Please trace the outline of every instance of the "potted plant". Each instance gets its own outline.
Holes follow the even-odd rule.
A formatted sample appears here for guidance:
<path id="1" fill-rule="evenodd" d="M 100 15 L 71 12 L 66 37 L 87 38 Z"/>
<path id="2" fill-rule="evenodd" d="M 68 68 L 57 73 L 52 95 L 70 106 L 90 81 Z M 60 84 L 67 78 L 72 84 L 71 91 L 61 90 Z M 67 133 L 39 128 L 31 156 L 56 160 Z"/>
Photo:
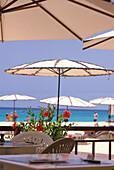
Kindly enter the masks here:
<path id="1" fill-rule="evenodd" d="M 62 113 L 58 116 L 58 120 L 53 121 L 53 119 L 55 116 L 55 106 L 50 106 L 52 105 L 48 104 L 47 109 L 44 109 L 44 107 L 40 107 L 40 112 L 38 120 L 37 118 L 33 112 L 29 107 L 28 109 L 28 113 L 26 113 L 30 115 L 30 121 L 28 122 L 22 122 L 18 123 L 14 122 L 13 128 L 17 131 L 17 129 L 23 132 L 30 131 L 41 131 L 49 135 L 54 141 L 60 138 L 67 136 L 67 131 L 72 125 L 71 123 L 67 124 L 69 118 L 71 114 L 71 113 L 66 110 L 63 111 L 63 115 Z M 62 123 L 65 122 L 64 124 Z"/>

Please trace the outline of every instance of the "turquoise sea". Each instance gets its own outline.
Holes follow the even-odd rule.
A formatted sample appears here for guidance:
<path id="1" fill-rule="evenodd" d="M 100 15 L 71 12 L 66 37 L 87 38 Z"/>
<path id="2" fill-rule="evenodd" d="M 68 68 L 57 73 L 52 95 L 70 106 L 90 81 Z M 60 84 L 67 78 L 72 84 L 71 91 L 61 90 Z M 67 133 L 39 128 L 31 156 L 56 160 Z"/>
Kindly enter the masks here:
<path id="1" fill-rule="evenodd" d="M 94 116 L 94 112 L 97 111 L 98 115 L 98 121 L 107 121 L 108 119 L 108 110 L 98 110 L 82 109 L 67 109 L 73 114 L 70 117 L 69 121 L 76 122 L 89 122 L 93 121 Z M 26 116 L 31 117 L 26 113 L 28 112 L 27 108 L 16 108 L 16 112 L 18 113 L 19 117 L 18 116 L 17 121 L 26 121 Z M 6 113 L 7 113 L 11 114 L 9 113 L 13 112 L 13 108 L 0 108 L 0 122 L 4 122 L 5 120 Z M 38 108 L 31 108 L 31 109 L 35 114 L 38 118 L 40 110 L 39 108 Z M 62 112 L 66 109 L 60 109 L 60 113 L 64 113 Z M 110 118 L 113 119 L 114 119 L 114 115 Z M 56 115 L 56 110 L 55 113 Z"/>

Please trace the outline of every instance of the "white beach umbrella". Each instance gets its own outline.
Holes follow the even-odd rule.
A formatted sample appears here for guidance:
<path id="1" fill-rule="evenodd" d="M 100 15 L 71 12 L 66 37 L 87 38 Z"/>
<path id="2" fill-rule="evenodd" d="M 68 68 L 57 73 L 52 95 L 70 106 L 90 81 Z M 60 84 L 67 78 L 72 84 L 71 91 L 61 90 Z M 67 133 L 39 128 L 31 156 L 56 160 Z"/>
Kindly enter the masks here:
<path id="1" fill-rule="evenodd" d="M 94 107 L 96 106 L 92 104 L 79 98 L 74 97 L 70 96 L 60 96 L 59 99 L 59 105 L 65 106 L 76 107 Z M 58 98 L 56 97 L 51 97 L 53 98 L 49 98 L 41 100 L 39 101 L 42 103 L 52 104 L 57 105 L 58 101 Z"/>
<path id="2" fill-rule="evenodd" d="M 0 40 L 2 41 L 29 40 L 53 39 L 79 39 L 81 40 L 89 36 L 103 31 L 108 30 L 113 28 L 114 6 L 112 2 L 105 1 L 101 0 L 0 0 Z"/>
<path id="3" fill-rule="evenodd" d="M 83 41 L 84 43 L 83 51 L 84 50 L 89 48 L 96 49 L 101 49 L 114 50 L 114 30 L 111 31 L 100 35 L 99 35 L 89 39 L 87 39 Z"/>
<path id="4" fill-rule="evenodd" d="M 47 60 L 41 61 L 25 64 L 23 64 L 19 66 L 14 67 L 10 69 L 5 70 L 6 73 L 9 73 L 15 75 L 23 75 L 40 76 L 58 76 L 58 96 L 57 113 L 57 117 L 59 113 L 59 105 L 60 87 L 60 76 L 65 77 L 73 77 L 92 76 L 109 75 L 114 74 L 114 70 L 107 69 L 103 67 L 96 65 L 80 61 L 76 61 L 64 59 L 60 59 L 56 60 L 56 59 L 54 60 Z"/>
<path id="5" fill-rule="evenodd" d="M 103 98 L 99 98 L 88 101 L 91 103 L 105 105 L 109 105 L 110 106 L 109 111 L 109 120 L 111 117 L 111 115 L 114 115 L 113 108 L 114 102 L 114 98 L 110 97 L 107 97 Z"/>
<path id="6" fill-rule="evenodd" d="M 18 100 L 36 100 L 38 99 L 30 96 L 16 94 L 11 94 L 13 95 L 8 95 L 0 96 L 0 101 L 14 101 L 14 112 L 15 110 L 15 101 Z"/>

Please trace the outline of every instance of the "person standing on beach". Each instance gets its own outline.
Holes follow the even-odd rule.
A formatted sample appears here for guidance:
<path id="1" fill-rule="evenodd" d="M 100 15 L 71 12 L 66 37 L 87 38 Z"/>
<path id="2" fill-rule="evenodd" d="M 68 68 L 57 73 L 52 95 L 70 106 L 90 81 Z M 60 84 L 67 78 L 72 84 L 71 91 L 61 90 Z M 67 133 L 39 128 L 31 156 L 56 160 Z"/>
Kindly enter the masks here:
<path id="1" fill-rule="evenodd" d="M 13 122 L 14 118 L 14 116 L 12 112 L 11 112 L 9 116 L 9 121 L 12 122 Z"/>
<path id="2" fill-rule="evenodd" d="M 14 111 L 14 120 L 15 122 L 18 117 L 18 115 L 16 111 Z"/>
<path id="3" fill-rule="evenodd" d="M 95 110 L 94 118 L 94 122 L 96 122 L 98 118 L 98 115 L 96 111 Z"/>
<path id="4" fill-rule="evenodd" d="M 7 112 L 6 115 L 6 122 L 9 122 L 9 116 Z"/>
<path id="5" fill-rule="evenodd" d="M 28 122 L 30 122 L 29 117 L 27 115 L 26 120 Z"/>

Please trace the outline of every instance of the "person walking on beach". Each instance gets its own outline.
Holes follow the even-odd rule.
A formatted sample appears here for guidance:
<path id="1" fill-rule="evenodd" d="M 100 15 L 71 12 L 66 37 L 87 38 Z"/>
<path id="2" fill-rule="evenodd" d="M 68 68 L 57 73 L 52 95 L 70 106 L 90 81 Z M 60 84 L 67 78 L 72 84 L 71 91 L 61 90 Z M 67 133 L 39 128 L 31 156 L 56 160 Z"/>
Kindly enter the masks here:
<path id="1" fill-rule="evenodd" d="M 6 122 L 9 122 L 9 116 L 7 112 L 6 115 Z"/>
<path id="2" fill-rule="evenodd" d="M 95 110 L 94 118 L 94 122 L 96 122 L 98 118 L 98 115 L 96 111 Z"/>

